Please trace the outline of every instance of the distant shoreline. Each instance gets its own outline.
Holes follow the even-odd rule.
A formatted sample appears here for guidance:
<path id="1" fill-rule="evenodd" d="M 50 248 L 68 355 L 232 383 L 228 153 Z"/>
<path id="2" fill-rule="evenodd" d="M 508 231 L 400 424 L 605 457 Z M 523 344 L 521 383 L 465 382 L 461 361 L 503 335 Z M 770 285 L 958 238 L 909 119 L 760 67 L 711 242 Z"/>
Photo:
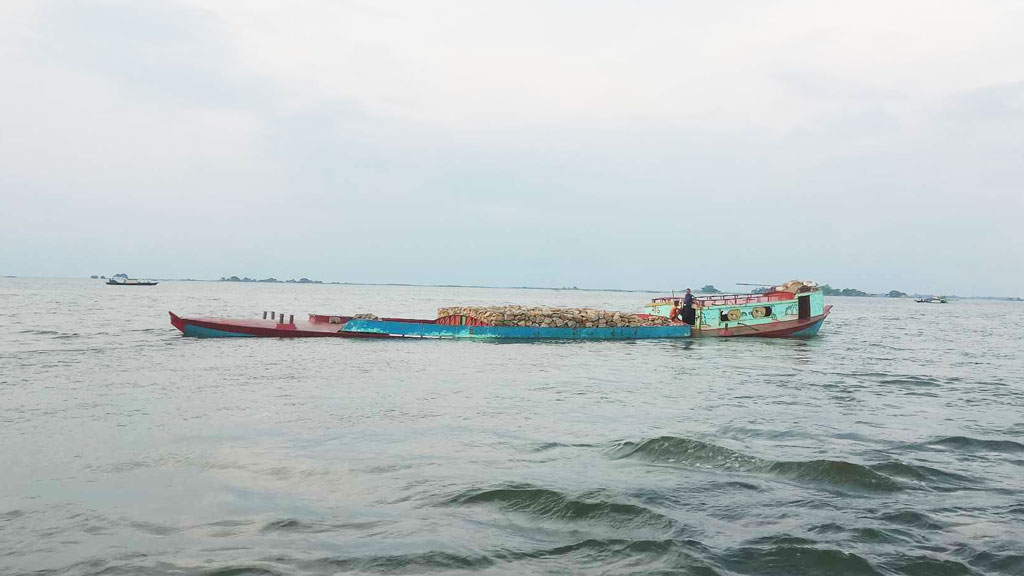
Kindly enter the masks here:
<path id="1" fill-rule="evenodd" d="M 359 282 L 347 282 L 311 280 L 307 278 L 284 280 L 269 278 L 260 280 L 251 278 L 223 277 L 217 280 L 201 279 L 182 279 L 166 278 L 157 280 L 168 281 L 235 283 L 245 283 L 321 285 L 375 286 L 492 289 L 541 290 L 560 291 L 632 293 L 683 294 L 684 289 L 667 290 L 631 289 L 564 287 L 514 286 L 500 286 L 478 285 Z M 916 293 L 910 294 L 893 290 L 887 293 L 868 293 L 855 289 L 833 289 L 827 284 L 821 284 L 828 297 L 883 298 L 896 300 L 905 299 L 913 299 L 934 296 L 933 294 Z M 1014 296 L 971 296 L 945 295 L 944 297 L 953 300 L 991 300 L 1016 302 L 1024 300 Z M 704 292 L 696 291 L 697 294 L 713 294 L 713 292 Z"/>
<path id="2" fill-rule="evenodd" d="M 533 290 L 624 293 L 682 294 L 684 289 L 666 290 L 640 289 L 592 288 L 580 287 L 502 286 L 477 285 L 400 283 L 376 282 L 354 282 L 324 281 L 303 279 L 297 280 L 273 280 L 269 279 L 259 280 L 250 279 L 244 280 L 178 278 L 152 278 L 162 282 L 197 282 L 220 283 L 310 285 L 375 286 L 442 288 L 498 289 L 515 290 Z M 852 289 L 847 289 L 852 293 L 842 294 L 838 293 L 826 294 L 827 297 L 880 298 L 896 300 L 905 300 L 933 296 L 932 294 L 913 293 L 894 297 L 886 293 L 867 293 Z M 985 300 L 1019 302 L 1024 302 L 1024 298 L 1013 296 L 974 296 L 944 295 L 945 298 L 952 300 Z M 5 275 L 0 277 L 10 279 L 26 278 L 45 279 L 58 279 L 62 277 L 26 276 Z M 84 277 L 64 277 L 68 279 L 81 279 Z M 706 294 L 698 291 L 697 294 Z"/>
<path id="3" fill-rule="evenodd" d="M 601 288 L 559 287 L 509 286 L 469 285 L 447 284 L 434 284 L 365 282 L 311 281 L 306 282 L 291 280 L 284 281 L 267 279 L 263 280 L 229 280 L 225 279 L 213 280 L 177 279 L 177 281 L 188 281 L 203 282 L 232 283 L 297 284 L 336 285 L 365 286 L 423 287 L 444 288 L 504 289 L 539 290 L 566 291 L 640 293 L 662 293 L 673 292 L 669 290 L 621 289 Z M 683 290 L 676 290 L 677 293 Z M 166 279 L 174 281 L 176 279 Z"/>

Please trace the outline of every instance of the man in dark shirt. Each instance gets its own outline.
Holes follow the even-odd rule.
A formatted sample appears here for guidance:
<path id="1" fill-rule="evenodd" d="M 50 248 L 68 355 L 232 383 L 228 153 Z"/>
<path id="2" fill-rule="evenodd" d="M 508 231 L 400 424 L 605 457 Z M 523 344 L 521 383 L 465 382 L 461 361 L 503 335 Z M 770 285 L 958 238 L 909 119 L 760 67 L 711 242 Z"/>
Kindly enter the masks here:
<path id="1" fill-rule="evenodd" d="M 683 322 L 692 326 L 695 324 L 695 312 L 693 305 L 694 300 L 691 289 L 687 288 L 684 296 L 683 303 L 682 318 Z"/>

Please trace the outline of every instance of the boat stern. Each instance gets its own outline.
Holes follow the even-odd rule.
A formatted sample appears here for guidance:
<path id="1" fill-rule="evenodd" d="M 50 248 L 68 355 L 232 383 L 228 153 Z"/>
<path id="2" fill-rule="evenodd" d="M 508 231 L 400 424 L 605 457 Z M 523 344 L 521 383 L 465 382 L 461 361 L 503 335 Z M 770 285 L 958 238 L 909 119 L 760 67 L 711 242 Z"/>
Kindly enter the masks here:
<path id="1" fill-rule="evenodd" d="M 757 294 L 717 294 L 694 296 L 696 322 L 693 331 L 694 336 L 721 336 L 806 337 L 815 336 L 832 307 L 824 303 L 824 292 L 814 283 L 794 281 Z M 645 306 L 645 311 L 652 315 L 669 316 L 673 308 L 677 307 L 681 299 L 677 296 L 655 298 Z"/>

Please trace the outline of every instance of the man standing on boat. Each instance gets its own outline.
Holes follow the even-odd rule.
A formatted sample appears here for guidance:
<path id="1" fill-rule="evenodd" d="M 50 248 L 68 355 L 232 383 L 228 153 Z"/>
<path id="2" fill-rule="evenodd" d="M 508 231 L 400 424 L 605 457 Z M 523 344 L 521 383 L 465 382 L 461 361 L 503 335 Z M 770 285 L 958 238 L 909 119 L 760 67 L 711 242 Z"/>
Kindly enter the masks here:
<path id="1" fill-rule="evenodd" d="M 690 288 L 687 288 L 683 299 L 682 321 L 692 326 L 695 321 L 695 312 L 693 307 L 694 299 Z"/>

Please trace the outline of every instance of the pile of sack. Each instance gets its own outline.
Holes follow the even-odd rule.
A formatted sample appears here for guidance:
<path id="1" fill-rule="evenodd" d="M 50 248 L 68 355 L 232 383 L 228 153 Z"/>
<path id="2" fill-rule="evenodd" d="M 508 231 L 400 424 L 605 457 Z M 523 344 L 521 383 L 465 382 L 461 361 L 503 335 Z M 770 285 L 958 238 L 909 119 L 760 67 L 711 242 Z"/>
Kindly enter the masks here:
<path id="1" fill-rule="evenodd" d="M 498 326 L 566 327 L 570 328 L 659 326 L 672 324 L 668 317 L 648 316 L 587 308 L 570 308 L 526 307 L 513 305 L 484 307 L 473 306 L 438 308 L 438 318 L 449 316 L 468 316 L 484 322 Z"/>
<path id="2" fill-rule="evenodd" d="M 817 282 L 810 281 L 793 280 L 774 287 L 772 290 L 793 293 L 801 293 L 816 290 L 818 286 Z"/>

